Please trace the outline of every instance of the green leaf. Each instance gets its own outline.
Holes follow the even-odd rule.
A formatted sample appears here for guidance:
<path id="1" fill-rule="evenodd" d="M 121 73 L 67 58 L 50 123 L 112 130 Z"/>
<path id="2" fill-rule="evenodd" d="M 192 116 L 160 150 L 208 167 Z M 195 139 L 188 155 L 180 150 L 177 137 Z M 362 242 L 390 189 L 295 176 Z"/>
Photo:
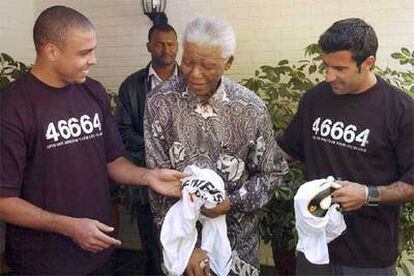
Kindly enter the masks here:
<path id="1" fill-rule="evenodd" d="M 392 52 L 391 57 L 395 59 L 399 59 L 404 58 L 404 55 L 398 52 L 394 53 L 393 54 Z"/>
<path id="2" fill-rule="evenodd" d="M 281 65 L 285 65 L 289 63 L 289 61 L 287 60 L 282 60 L 277 64 L 281 66 Z"/>
<path id="3" fill-rule="evenodd" d="M 401 65 L 407 64 L 409 61 L 408 59 L 404 58 L 405 59 L 401 59 L 400 62 Z"/>
<path id="4" fill-rule="evenodd" d="M 411 53 L 410 52 L 407 48 L 403 47 L 402 49 L 401 47 L 401 51 L 406 57 L 410 57 Z"/>
<path id="5" fill-rule="evenodd" d="M 308 72 L 309 70 L 309 75 L 310 75 L 316 72 L 317 70 L 317 66 L 313 64 L 313 65 L 310 66 Z"/>
<path id="6" fill-rule="evenodd" d="M 9 55 L 5 53 L 1 53 L 3 59 L 10 64 L 14 64 L 15 62 L 13 58 Z"/>

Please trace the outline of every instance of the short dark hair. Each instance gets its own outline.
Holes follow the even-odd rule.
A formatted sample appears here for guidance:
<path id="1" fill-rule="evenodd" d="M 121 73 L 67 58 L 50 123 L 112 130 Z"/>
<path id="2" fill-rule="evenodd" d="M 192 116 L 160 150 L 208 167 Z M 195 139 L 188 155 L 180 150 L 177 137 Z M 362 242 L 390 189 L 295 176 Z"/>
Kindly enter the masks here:
<path id="1" fill-rule="evenodd" d="M 375 57 L 378 47 L 378 40 L 375 31 L 371 26 L 361 19 L 357 18 L 348 18 L 336 22 L 320 36 L 318 43 L 323 53 L 331 53 L 344 50 L 348 50 L 352 52 L 352 57 L 356 62 L 358 67 L 371 55 Z"/>
<path id="2" fill-rule="evenodd" d="M 81 13 L 71 8 L 59 5 L 50 7 L 43 11 L 38 17 L 34 25 L 33 32 L 33 38 L 36 50 L 39 54 L 42 45 L 50 41 L 59 45 L 59 46 L 63 46 L 68 30 L 72 28 L 77 28 L 89 30 L 94 28 L 93 24 Z"/>
<path id="3" fill-rule="evenodd" d="M 165 32 L 173 32 L 177 38 L 177 34 L 175 30 L 171 25 L 167 24 L 154 24 L 150 29 L 148 33 L 148 41 L 151 41 L 152 34 L 156 31 Z"/>

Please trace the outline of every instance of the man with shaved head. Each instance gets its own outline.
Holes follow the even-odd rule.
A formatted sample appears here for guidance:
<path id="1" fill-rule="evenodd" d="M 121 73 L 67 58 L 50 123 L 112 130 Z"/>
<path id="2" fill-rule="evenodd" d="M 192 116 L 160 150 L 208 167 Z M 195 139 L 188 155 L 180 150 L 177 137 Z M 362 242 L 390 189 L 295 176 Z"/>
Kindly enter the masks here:
<path id="1" fill-rule="evenodd" d="M 148 186 L 155 191 L 168 196 L 179 196 L 181 173 L 170 170 L 149 170 L 137 167 L 122 157 L 123 150 L 122 143 L 110 113 L 107 94 L 100 83 L 86 76 L 95 62 L 96 33 L 93 24 L 84 16 L 71 8 L 54 5 L 41 13 L 35 23 L 33 36 L 37 54 L 35 63 L 31 71 L 15 82 L 1 95 L 0 146 L 1 153 L 0 174 L 0 220 L 7 222 L 6 239 L 6 259 L 15 274 L 110 274 L 109 261 L 113 246 L 120 245 L 120 241 L 111 236 L 111 212 L 109 196 L 108 177 L 120 183 Z"/>

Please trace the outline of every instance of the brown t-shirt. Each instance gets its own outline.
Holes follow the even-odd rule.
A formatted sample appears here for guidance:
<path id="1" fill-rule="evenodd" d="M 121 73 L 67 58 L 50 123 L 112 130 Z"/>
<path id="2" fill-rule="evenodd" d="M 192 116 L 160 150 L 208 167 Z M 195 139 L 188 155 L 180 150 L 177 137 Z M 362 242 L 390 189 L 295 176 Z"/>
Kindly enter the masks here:
<path id="1" fill-rule="evenodd" d="M 123 150 L 119 135 L 109 111 L 109 102 L 104 89 L 99 83 L 89 78 L 85 83 L 69 85 L 60 89 L 49 87 L 28 72 L 1 95 L 1 130 L 0 197 L 19 197 L 45 210 L 72 217 L 96 219 L 106 224 L 110 224 L 110 209 L 108 179 L 106 164 L 120 156 Z M 15 270 L 22 273 L 56 273 L 60 274 L 77 273 L 89 273 L 107 261 L 112 250 L 105 250 L 100 253 L 91 253 L 83 250 L 68 237 L 53 233 L 24 228 L 8 224 L 6 232 L 6 251 L 7 263 Z"/>
<path id="2" fill-rule="evenodd" d="M 330 176 L 367 185 L 388 185 L 399 180 L 410 184 L 414 184 L 414 124 L 413 99 L 378 77 L 378 81 L 372 88 L 358 95 L 335 95 L 327 83 L 321 83 L 306 93 L 301 100 L 298 111 L 289 127 L 278 141 L 279 145 L 287 154 L 305 163 L 307 181 Z M 385 267 L 393 264 L 397 258 L 399 206 L 381 205 L 377 207 L 365 207 L 353 212 L 346 212 L 344 215 L 347 226 L 346 232 L 329 244 L 331 262 L 335 264 L 360 267 Z"/>

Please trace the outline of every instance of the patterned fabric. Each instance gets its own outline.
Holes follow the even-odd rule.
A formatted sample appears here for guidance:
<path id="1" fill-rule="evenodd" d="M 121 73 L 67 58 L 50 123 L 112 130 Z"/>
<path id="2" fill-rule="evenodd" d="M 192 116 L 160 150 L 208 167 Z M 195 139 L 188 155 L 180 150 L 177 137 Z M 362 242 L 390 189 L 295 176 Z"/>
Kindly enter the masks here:
<path id="1" fill-rule="evenodd" d="M 194 94 L 187 91 L 185 81 L 181 76 L 160 85 L 149 94 L 145 114 L 144 127 L 146 163 L 149 168 L 172 168 L 182 171 L 186 166 L 191 165 L 214 170 L 224 179 L 226 192 L 231 204 L 231 210 L 227 215 L 228 235 L 235 258 L 233 260 L 233 273 L 241 275 L 257 275 L 259 266 L 259 240 L 257 211 L 268 202 L 276 187 L 281 183 L 283 175 L 287 172 L 288 167 L 275 140 L 271 122 L 264 104 L 255 94 L 246 88 L 233 82 L 224 76 L 217 90 L 208 101 L 200 101 Z M 167 211 L 176 200 L 167 198 L 151 192 L 151 204 L 154 212 L 156 225 L 160 227 Z"/>

